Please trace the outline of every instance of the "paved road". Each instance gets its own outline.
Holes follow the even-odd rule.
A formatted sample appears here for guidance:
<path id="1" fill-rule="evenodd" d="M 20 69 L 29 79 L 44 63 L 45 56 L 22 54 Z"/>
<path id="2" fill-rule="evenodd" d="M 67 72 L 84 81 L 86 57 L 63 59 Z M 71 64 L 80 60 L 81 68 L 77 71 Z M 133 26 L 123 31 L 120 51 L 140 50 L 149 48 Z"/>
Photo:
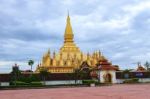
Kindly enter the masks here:
<path id="1" fill-rule="evenodd" d="M 16 90 L 1 90 L 0 93 L 0 99 L 150 99 L 150 84 L 135 84 L 133 85 L 115 85 L 111 86 L 93 87 L 89 87 L 71 88 L 58 88 L 40 89 L 34 89 Z"/>

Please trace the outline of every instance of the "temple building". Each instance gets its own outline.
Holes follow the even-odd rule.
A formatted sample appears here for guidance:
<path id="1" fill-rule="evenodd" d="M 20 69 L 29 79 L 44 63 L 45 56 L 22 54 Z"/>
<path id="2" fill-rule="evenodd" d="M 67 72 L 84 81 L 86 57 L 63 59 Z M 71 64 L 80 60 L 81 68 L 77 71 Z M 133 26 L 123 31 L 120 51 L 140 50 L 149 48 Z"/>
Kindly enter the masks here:
<path id="1" fill-rule="evenodd" d="M 74 36 L 70 20 L 70 18 L 69 13 L 67 17 L 65 32 L 64 33 L 64 43 L 63 45 L 60 49 L 58 53 L 55 52 L 51 53 L 50 49 L 48 50 L 46 54 L 43 55 L 42 62 L 41 64 L 37 66 L 36 72 L 39 72 L 40 68 L 47 68 L 49 72 L 54 73 L 71 73 L 75 71 L 73 70 L 80 68 L 81 65 L 85 60 L 91 68 L 97 67 L 96 66 L 96 65 L 101 58 L 104 57 L 101 53 L 100 51 L 96 51 L 92 53 L 83 53 L 77 46 L 74 41 Z"/>
<path id="2" fill-rule="evenodd" d="M 138 67 L 136 71 L 139 72 L 146 72 L 146 70 L 141 64 L 139 65 L 138 66 Z"/>
<path id="3" fill-rule="evenodd" d="M 101 83 L 116 83 L 117 82 L 116 77 L 116 71 L 119 70 L 119 67 L 116 67 L 116 65 L 112 65 L 112 63 L 107 60 L 103 55 L 102 57 L 99 61 L 97 65 L 98 65 L 97 68 L 94 69 L 97 69 L 98 73 L 98 79 L 99 79 Z"/>

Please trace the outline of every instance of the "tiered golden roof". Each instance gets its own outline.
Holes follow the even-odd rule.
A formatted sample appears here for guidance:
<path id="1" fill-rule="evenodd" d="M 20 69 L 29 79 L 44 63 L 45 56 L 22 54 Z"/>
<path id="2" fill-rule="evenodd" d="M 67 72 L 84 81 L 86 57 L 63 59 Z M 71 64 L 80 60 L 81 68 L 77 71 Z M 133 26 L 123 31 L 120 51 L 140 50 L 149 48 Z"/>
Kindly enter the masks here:
<path id="1" fill-rule="evenodd" d="M 57 53 L 55 52 L 54 51 L 52 56 L 50 50 L 48 50 L 48 51 L 43 57 L 42 62 L 40 66 L 38 66 L 36 71 L 39 72 L 40 68 L 44 67 L 48 69 L 49 72 L 54 73 L 72 73 L 75 69 L 80 68 L 80 64 L 81 65 L 83 61 L 87 61 L 88 65 L 92 67 L 95 67 L 99 59 L 103 58 L 103 56 L 102 56 L 100 51 L 97 51 L 91 54 L 89 53 L 85 54 L 81 52 L 79 48 L 78 48 L 74 42 L 74 36 L 70 20 L 70 18 L 69 13 L 67 17 L 66 27 L 64 35 L 64 43 L 62 47 L 61 47 L 59 52 Z"/>

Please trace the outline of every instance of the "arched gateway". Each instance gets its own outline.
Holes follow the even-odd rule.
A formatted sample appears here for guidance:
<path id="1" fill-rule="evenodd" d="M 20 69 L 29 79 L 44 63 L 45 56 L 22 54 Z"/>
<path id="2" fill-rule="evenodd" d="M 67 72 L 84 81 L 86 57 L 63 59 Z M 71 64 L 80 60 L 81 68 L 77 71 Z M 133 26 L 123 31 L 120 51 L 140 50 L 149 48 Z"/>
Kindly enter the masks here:
<path id="1" fill-rule="evenodd" d="M 99 62 L 97 69 L 98 69 L 98 78 L 101 84 L 102 83 L 116 83 L 116 70 L 119 69 L 114 66 L 109 62 L 108 61 L 105 57 L 102 57 L 100 61 Z"/>
<path id="2" fill-rule="evenodd" d="M 104 77 L 105 82 L 104 80 L 104 82 L 107 83 L 112 83 L 112 75 L 109 73 L 107 73 Z"/>

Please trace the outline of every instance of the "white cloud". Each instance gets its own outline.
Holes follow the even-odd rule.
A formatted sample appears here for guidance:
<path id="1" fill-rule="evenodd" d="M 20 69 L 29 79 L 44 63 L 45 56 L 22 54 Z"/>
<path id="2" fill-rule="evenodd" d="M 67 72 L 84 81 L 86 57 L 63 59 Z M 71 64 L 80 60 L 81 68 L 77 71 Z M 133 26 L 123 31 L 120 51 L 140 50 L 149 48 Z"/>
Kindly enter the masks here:
<path id="1" fill-rule="evenodd" d="M 134 4 L 130 5 L 130 4 L 123 7 L 123 10 L 129 13 L 130 13 L 130 15 L 134 16 L 138 14 L 144 10 L 150 9 L 150 1 L 148 0 L 143 1 L 145 0 L 142 1 L 138 3 L 133 5 Z"/>
<path id="2" fill-rule="evenodd" d="M 116 60 L 120 58 L 123 58 L 125 56 L 124 53 L 117 53 L 113 56 L 111 57 L 115 60 Z"/>
<path id="3" fill-rule="evenodd" d="M 62 3 L 62 4 L 70 6 L 73 5 L 74 1 L 73 3 L 73 0 L 63 0 Z"/>
<path id="4" fill-rule="evenodd" d="M 0 64 L 5 65 L 13 65 L 15 61 L 24 61 L 34 57 L 35 61 L 39 61 L 45 51 L 49 48 L 53 51 L 56 50 L 58 51 L 61 46 L 63 42 L 63 34 L 65 29 L 65 25 L 67 13 L 67 8 L 70 12 L 70 15 L 76 42 L 79 47 L 85 52 L 92 51 L 100 49 L 107 57 L 115 63 L 125 67 L 125 65 L 129 65 L 133 61 L 145 60 L 149 59 L 148 53 L 150 52 L 149 47 L 150 47 L 150 43 L 145 41 L 149 39 L 149 32 L 150 28 L 149 25 L 150 21 L 149 17 L 150 1 L 148 0 L 120 0 L 122 1 L 114 0 L 78 0 L 66 0 L 62 1 L 58 0 L 53 1 L 51 0 L 28 0 L 30 1 L 22 0 L 1 0 L 0 3 L 0 57 L 0 61 L 5 60 Z"/>
<path id="5" fill-rule="evenodd" d="M 119 19 L 112 19 L 102 23 L 102 26 L 106 27 L 104 28 L 115 29 L 120 29 L 129 27 L 129 25 L 128 18 L 121 18 Z"/>

